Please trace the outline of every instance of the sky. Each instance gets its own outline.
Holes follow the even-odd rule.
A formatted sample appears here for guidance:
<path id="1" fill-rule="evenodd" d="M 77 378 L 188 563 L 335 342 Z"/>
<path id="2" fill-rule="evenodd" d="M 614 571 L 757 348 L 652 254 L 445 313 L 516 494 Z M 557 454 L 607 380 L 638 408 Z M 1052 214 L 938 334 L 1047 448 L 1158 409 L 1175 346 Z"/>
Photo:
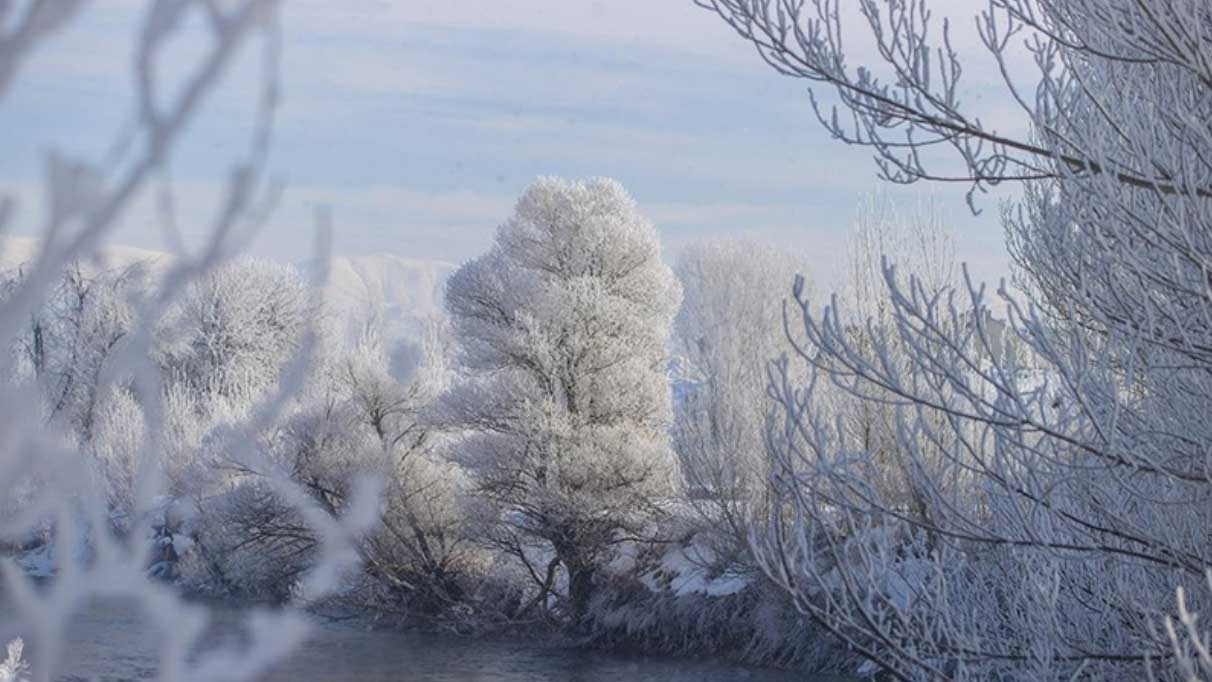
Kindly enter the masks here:
<path id="1" fill-rule="evenodd" d="M 538 176 L 609 176 L 621 181 L 659 230 L 668 258 L 696 239 L 737 236 L 763 240 L 804 256 L 808 277 L 827 286 L 836 278 L 848 227 L 863 197 L 881 190 L 906 203 L 933 196 L 944 207 L 956 234 L 958 256 L 980 279 L 1000 278 L 1008 269 L 997 207 L 1009 194 L 980 198 L 981 215 L 974 216 L 963 201 L 963 188 L 934 186 L 890 187 L 878 180 L 870 150 L 848 147 L 830 138 L 814 119 L 804 83 L 775 73 L 717 17 L 687 0 L 287 0 L 282 11 L 282 103 L 276 119 L 268 173 L 286 184 L 278 206 L 251 245 L 254 254 L 298 261 L 309 255 L 313 211 L 323 205 L 332 212 L 335 252 L 348 255 L 384 253 L 458 263 L 485 251 L 521 191 Z M 132 45 L 142 5 L 132 0 L 97 0 L 70 27 L 32 57 L 0 105 L 0 185 L 19 197 L 16 233 L 33 231 L 40 210 L 39 181 L 47 149 L 66 150 L 101 160 L 132 114 Z M 170 167 L 181 227 L 188 234 L 203 234 L 231 164 L 242 150 L 255 100 L 260 52 L 246 49 L 208 103 Z M 160 250 L 166 246 L 149 194 L 129 210 L 113 241 Z M 198 52 L 187 31 L 166 53 L 166 74 Z M 993 70 L 976 68 L 969 80 L 974 99 L 993 91 Z M 950 0 L 942 6 L 963 13 L 964 0 Z"/>

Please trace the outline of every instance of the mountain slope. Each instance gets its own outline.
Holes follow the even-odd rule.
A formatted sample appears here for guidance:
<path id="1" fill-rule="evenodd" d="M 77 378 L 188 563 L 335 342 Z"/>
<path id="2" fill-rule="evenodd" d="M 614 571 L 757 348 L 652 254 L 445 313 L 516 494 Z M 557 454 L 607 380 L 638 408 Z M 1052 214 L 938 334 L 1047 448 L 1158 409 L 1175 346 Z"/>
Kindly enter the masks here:
<path id="1" fill-rule="evenodd" d="M 173 256 L 165 252 L 117 245 L 103 247 L 95 261 L 81 262 L 83 269 L 91 272 L 128 267 L 136 263 L 144 263 L 153 269 L 166 265 L 172 261 Z M 33 262 L 37 256 L 40 244 L 40 240 L 30 237 L 7 236 L 0 239 L 0 271 L 10 270 Z"/>

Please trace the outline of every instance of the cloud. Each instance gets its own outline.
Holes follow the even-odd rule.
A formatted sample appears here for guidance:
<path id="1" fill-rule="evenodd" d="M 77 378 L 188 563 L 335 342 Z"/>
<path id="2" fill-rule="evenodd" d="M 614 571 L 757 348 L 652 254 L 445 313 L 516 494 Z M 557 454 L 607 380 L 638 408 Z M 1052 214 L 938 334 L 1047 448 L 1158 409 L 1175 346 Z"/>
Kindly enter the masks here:
<path id="1" fill-rule="evenodd" d="M 656 47 L 680 51 L 713 61 L 733 60 L 739 63 L 752 57 L 750 50 L 734 40 L 728 48 L 731 31 L 716 18 L 688 2 L 653 2 L 649 0 L 584 0 L 564 2 L 545 0 L 415 0 L 411 2 L 387 2 L 332 3 L 325 0 L 301 0 L 290 4 L 286 18 L 287 29 L 303 34 L 352 35 L 362 38 L 402 38 L 415 25 L 443 26 L 460 30 L 554 35 L 584 43 L 605 43 L 629 49 L 639 46 Z"/>
<path id="2" fill-rule="evenodd" d="M 307 253 L 313 207 L 326 204 L 335 212 L 337 249 L 347 253 L 387 252 L 457 261 L 482 251 L 522 188 L 537 174 L 612 175 L 627 185 L 661 229 L 670 251 L 698 236 L 747 233 L 824 255 L 837 250 L 857 199 L 877 185 L 869 150 L 841 146 L 821 130 L 809 108 L 803 82 L 777 76 L 718 18 L 686 1 L 616 0 L 413 0 L 409 2 L 296 0 L 284 4 L 284 95 L 270 168 L 290 182 L 280 208 L 256 242 L 256 250 L 295 259 Z M 0 109 L 0 128 L 26 131 L 0 162 L 0 183 L 12 185 L 33 181 L 44 142 L 54 139 L 98 157 L 128 110 L 130 45 L 141 2 L 92 3 L 79 24 L 31 61 L 15 105 Z M 247 120 L 257 80 L 257 51 L 249 50 L 197 124 L 174 166 L 183 223 L 201 234 L 217 198 L 220 180 L 241 151 L 231 126 Z M 974 68 L 968 97 L 1004 130 L 1023 121 L 992 94 L 996 72 Z M 151 248 L 164 247 L 146 196 L 134 208 L 118 236 L 124 242 Z M 991 211 L 983 219 L 962 219 L 978 258 L 1002 241 Z M 942 13 L 959 17 L 976 11 L 965 0 L 946 0 Z M 978 48 L 967 20 L 960 45 L 966 51 Z M 186 39 L 173 48 L 186 57 L 198 46 Z M 962 191 L 945 188 L 946 200 L 960 206 Z"/>

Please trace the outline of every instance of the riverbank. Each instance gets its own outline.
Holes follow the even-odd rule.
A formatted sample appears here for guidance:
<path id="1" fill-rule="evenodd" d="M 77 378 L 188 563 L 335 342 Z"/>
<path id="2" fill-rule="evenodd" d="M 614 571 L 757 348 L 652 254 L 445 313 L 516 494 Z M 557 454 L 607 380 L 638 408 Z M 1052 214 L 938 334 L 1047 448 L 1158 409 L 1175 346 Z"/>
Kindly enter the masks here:
<path id="1" fill-rule="evenodd" d="M 517 638 L 476 638 L 418 632 L 396 632 L 316 619 L 307 642 L 274 666 L 265 679 L 269 682 L 315 682 L 337 680 L 348 682 L 508 682 L 730 682 L 740 679 L 756 682 L 788 682 L 805 679 L 794 673 L 685 658 L 613 654 L 560 645 L 558 640 L 528 640 Z M 99 599 L 82 610 L 69 629 L 62 659 L 53 673 L 53 679 L 155 680 L 158 668 L 157 635 L 143 623 L 139 611 L 131 603 Z M 204 656 L 210 648 L 237 643 L 241 636 L 243 611 L 231 607 L 216 610 L 211 629 L 198 655 Z M 5 615 L 0 618 L 0 637 L 26 636 L 31 645 L 28 659 L 33 666 L 43 665 L 27 632 Z"/>
<path id="2" fill-rule="evenodd" d="M 437 619 L 369 599 L 357 590 L 310 606 L 308 610 L 327 628 L 370 633 L 377 637 L 442 637 L 476 646 L 526 646 L 534 649 L 573 650 L 585 653 L 692 662 L 711 661 L 801 674 L 853 676 L 863 662 L 792 608 L 784 593 L 758 573 L 742 573 L 738 570 L 706 571 L 703 562 L 686 557 L 696 547 L 672 546 L 652 568 L 605 573 L 596 588 L 584 621 L 574 628 L 560 621 L 540 619 L 518 620 L 484 617 L 474 613 Z M 183 586 L 191 600 L 207 603 L 223 614 L 254 606 L 273 607 L 273 601 L 189 590 Z M 40 582 L 54 573 L 54 562 L 36 548 L 17 562 Z"/>

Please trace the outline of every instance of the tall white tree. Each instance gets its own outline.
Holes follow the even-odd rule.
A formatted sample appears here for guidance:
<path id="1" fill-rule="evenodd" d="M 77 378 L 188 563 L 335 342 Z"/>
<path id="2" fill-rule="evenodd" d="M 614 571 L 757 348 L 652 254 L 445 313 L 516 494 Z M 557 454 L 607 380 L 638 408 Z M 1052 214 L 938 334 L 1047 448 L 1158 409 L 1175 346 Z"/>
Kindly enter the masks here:
<path id="1" fill-rule="evenodd" d="M 456 449 L 479 494 L 491 504 L 490 537 L 525 562 L 541 586 L 540 599 L 552 588 L 559 566 L 567 573 L 569 611 L 574 618 L 584 614 L 596 571 L 614 542 L 640 533 L 657 504 L 670 493 L 673 466 L 667 432 L 671 415 L 666 346 L 681 290 L 662 258 L 654 227 L 638 213 L 634 201 L 617 182 L 603 178 L 579 182 L 542 178 L 522 193 L 513 216 L 499 228 L 491 251 L 463 265 L 450 279 L 445 299 L 467 378 L 447 396 L 450 419 L 471 433 Z M 530 566 L 536 541 L 554 553 L 546 568 Z"/>
<path id="2" fill-rule="evenodd" d="M 751 524 L 766 517 L 768 462 L 765 452 L 765 421 L 770 405 L 766 398 L 767 362 L 787 350 L 782 314 L 785 294 L 803 269 L 803 260 L 773 245 L 747 240 L 715 240 L 691 244 L 679 255 L 675 268 L 685 295 L 675 322 L 674 348 L 681 364 L 675 391 L 674 441 L 690 502 L 736 546 L 720 548 L 733 554 L 746 548 Z"/>
<path id="3" fill-rule="evenodd" d="M 827 0 L 697 0 L 721 16 L 779 72 L 830 88 L 847 112 L 817 111 L 835 137 L 873 148 L 883 174 L 892 181 L 961 180 L 977 191 L 999 182 L 1026 181 L 1022 202 L 1005 213 L 1010 248 L 1035 300 L 1000 293 L 1010 309 L 1011 335 L 1032 361 L 996 349 L 981 286 L 940 293 L 885 268 L 892 324 L 859 345 L 848 331 L 849 315 L 833 305 L 818 313 L 801 297 L 796 314 L 799 360 L 815 368 L 815 384 L 777 377 L 772 388 L 784 417 L 770 437 L 782 495 L 796 511 L 791 525 L 773 524 L 760 553 L 798 605 L 899 679 L 1134 679 L 1199 680 L 1212 673 L 1209 641 L 1195 614 L 1212 612 L 1205 574 L 1212 562 L 1208 404 L 1212 404 L 1212 306 L 1208 275 L 1212 253 L 1212 6 L 1203 0 L 990 0 L 975 20 L 979 37 L 1006 78 L 1005 104 L 1021 110 L 1030 133 L 1016 136 L 992 128 L 966 101 L 966 60 L 927 0 L 844 3 Z M 896 408 L 896 441 L 929 514 L 907 514 L 870 479 L 863 445 L 813 411 L 814 397 L 822 381 Z M 856 28 L 876 45 L 874 63 L 857 64 L 844 52 Z M 1010 56 L 1020 44 L 1038 70 L 1033 92 Z M 933 150 L 952 150 L 963 165 L 947 167 Z"/>

